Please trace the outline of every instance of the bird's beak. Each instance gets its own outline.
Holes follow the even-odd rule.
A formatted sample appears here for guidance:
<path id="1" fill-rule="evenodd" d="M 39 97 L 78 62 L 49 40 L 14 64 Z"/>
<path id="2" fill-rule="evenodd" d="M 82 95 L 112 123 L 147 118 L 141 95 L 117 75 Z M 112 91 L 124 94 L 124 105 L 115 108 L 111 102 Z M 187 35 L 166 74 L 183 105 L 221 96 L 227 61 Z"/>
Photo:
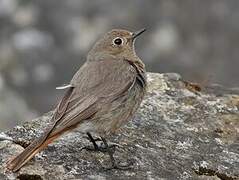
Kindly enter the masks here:
<path id="1" fill-rule="evenodd" d="M 133 39 L 134 39 L 140 35 L 147 30 L 144 28 L 138 31 L 134 32 L 133 31 L 132 38 Z"/>

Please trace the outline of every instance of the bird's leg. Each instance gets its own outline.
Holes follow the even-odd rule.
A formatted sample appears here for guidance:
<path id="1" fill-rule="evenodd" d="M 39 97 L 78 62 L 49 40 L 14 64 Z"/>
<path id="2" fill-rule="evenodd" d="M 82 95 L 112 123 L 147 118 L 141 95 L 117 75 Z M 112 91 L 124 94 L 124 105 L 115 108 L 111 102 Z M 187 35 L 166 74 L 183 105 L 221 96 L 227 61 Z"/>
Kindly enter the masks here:
<path id="1" fill-rule="evenodd" d="M 99 141 L 103 141 L 102 140 L 101 138 L 93 138 L 93 136 L 88 132 L 86 133 L 88 137 L 86 138 L 93 144 L 93 148 L 92 146 L 86 146 L 82 148 L 81 149 L 81 150 L 86 149 L 84 150 L 92 151 L 105 152 L 105 148 L 103 147 L 101 146 L 103 145 L 99 145 L 95 142 Z"/>
<path id="2" fill-rule="evenodd" d="M 104 168 L 108 170 L 113 169 L 118 169 L 125 170 L 130 169 L 133 163 L 131 162 L 127 164 L 120 164 L 116 163 L 116 162 L 113 155 L 114 155 L 115 149 L 116 146 L 120 146 L 116 144 L 108 144 L 105 138 L 102 138 L 104 137 L 94 139 L 92 135 L 88 132 L 87 131 L 87 135 L 90 142 L 92 142 L 93 146 L 86 146 L 82 148 L 81 149 L 81 150 L 86 149 L 84 150 L 95 151 L 106 153 L 108 153 L 109 154 L 112 165 L 111 167 Z M 99 145 L 95 142 L 97 141 L 101 141 L 104 143 L 100 145 Z"/>
<path id="3" fill-rule="evenodd" d="M 113 169 L 115 169 L 126 170 L 131 169 L 132 164 L 133 164 L 132 162 L 125 164 L 120 164 L 115 161 L 114 154 L 115 151 L 112 151 L 112 150 L 109 146 L 107 142 L 104 138 L 101 137 L 102 140 L 105 147 L 105 152 L 107 152 L 109 154 L 112 165 L 113 166 L 105 168 L 108 170 Z"/>
<path id="4" fill-rule="evenodd" d="M 84 149 L 94 151 L 99 151 L 100 148 L 99 147 L 97 143 L 96 142 L 96 141 L 100 141 L 102 139 L 98 138 L 94 139 L 90 133 L 88 132 L 87 131 L 87 135 L 90 142 L 92 142 L 93 146 L 94 147 L 88 146 L 84 147 Z"/>
<path id="5" fill-rule="evenodd" d="M 87 139 L 93 144 L 93 148 L 92 146 L 86 146 L 80 149 L 82 150 L 84 149 L 89 151 L 93 151 L 106 152 L 106 147 L 104 143 L 102 143 L 99 145 L 95 142 L 98 141 L 102 141 L 102 138 L 95 138 L 97 139 L 93 138 L 93 136 L 88 132 L 86 133 L 88 137 Z M 116 151 L 115 150 L 116 145 L 117 147 L 121 147 L 121 146 L 115 143 L 111 143 L 113 144 L 108 144 L 108 146 L 111 150 L 112 148 L 112 151 Z"/>

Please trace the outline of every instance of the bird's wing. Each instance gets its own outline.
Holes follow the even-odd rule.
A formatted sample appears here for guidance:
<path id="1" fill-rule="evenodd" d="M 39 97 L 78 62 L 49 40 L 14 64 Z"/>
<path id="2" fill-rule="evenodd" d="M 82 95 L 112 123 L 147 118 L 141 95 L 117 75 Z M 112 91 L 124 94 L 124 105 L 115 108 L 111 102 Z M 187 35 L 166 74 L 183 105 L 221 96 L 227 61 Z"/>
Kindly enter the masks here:
<path id="1" fill-rule="evenodd" d="M 102 61 L 94 61 L 85 63 L 83 66 L 73 78 L 71 82 L 72 87 L 68 88 L 65 95 L 62 99 L 57 108 L 53 118 L 55 123 L 49 134 L 51 137 L 65 130 L 74 128 L 77 125 L 83 120 L 89 119 L 98 111 L 102 108 L 102 102 L 107 102 L 112 101 L 117 98 L 130 89 L 133 85 L 136 79 L 136 71 L 127 61 L 121 60 L 106 60 Z"/>
<path id="2" fill-rule="evenodd" d="M 65 132 L 76 127 L 80 123 L 85 120 L 90 120 L 92 116 L 99 111 L 104 105 L 113 101 L 119 97 L 128 90 L 132 87 L 136 80 L 136 72 L 134 68 L 125 61 L 115 60 L 106 60 L 102 61 L 98 61 L 88 62 L 82 66 L 82 67 L 76 74 L 73 78 L 71 82 L 72 86 L 68 88 L 64 96 L 58 105 L 52 120 L 54 124 L 47 129 L 40 137 L 35 140 L 21 153 L 13 159 L 7 164 L 7 168 L 15 172 L 19 169 L 31 159 L 35 154 L 39 152 L 55 139 Z"/>

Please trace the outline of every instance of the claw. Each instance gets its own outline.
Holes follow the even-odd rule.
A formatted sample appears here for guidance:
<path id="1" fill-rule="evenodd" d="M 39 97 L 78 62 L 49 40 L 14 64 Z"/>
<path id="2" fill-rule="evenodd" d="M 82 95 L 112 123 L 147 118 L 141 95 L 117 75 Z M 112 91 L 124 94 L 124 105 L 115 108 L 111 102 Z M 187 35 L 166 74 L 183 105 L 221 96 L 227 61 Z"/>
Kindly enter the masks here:
<path id="1" fill-rule="evenodd" d="M 109 145 L 109 147 L 107 148 L 103 145 L 105 144 L 100 143 L 102 144 L 95 146 L 85 146 L 80 149 L 80 151 L 83 150 L 85 150 L 97 152 L 102 152 L 103 153 L 108 152 L 108 148 L 109 148 L 114 154 L 116 145 L 115 144 Z"/>
<path id="2" fill-rule="evenodd" d="M 133 168 L 133 163 L 134 165 L 133 161 L 130 161 L 130 162 L 122 164 L 114 162 L 111 167 L 103 167 L 105 171 L 106 170 L 110 170 L 114 169 L 123 170 L 129 170 Z"/>
<path id="3" fill-rule="evenodd" d="M 86 146 L 81 148 L 80 150 L 85 150 L 98 152 L 107 153 L 110 157 L 110 158 L 112 165 L 111 167 L 102 167 L 106 170 L 117 169 L 121 170 L 125 170 L 132 169 L 133 162 L 132 161 L 126 164 L 122 164 L 116 163 L 114 156 L 114 155 L 116 148 L 117 147 L 122 148 L 124 147 L 116 143 L 112 143 L 108 144 L 106 140 L 103 137 L 94 139 L 90 133 L 88 131 L 87 135 L 88 135 L 87 139 L 92 142 L 93 146 Z M 100 145 L 95 141 L 102 141 L 102 143 Z"/>
<path id="4" fill-rule="evenodd" d="M 101 138 L 97 137 L 98 138 L 94 138 L 94 141 L 102 141 Z M 92 140 L 87 136 L 82 137 L 86 139 L 90 141 Z"/>

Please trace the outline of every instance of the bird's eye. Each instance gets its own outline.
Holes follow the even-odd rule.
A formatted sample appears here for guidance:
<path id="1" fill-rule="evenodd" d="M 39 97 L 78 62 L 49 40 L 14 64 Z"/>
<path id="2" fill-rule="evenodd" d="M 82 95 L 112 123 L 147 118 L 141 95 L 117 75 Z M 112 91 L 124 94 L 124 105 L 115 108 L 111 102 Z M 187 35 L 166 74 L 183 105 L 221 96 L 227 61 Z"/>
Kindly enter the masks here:
<path id="1" fill-rule="evenodd" d="M 121 45 L 123 43 L 123 39 L 118 37 L 114 39 L 113 42 L 115 45 Z"/>

